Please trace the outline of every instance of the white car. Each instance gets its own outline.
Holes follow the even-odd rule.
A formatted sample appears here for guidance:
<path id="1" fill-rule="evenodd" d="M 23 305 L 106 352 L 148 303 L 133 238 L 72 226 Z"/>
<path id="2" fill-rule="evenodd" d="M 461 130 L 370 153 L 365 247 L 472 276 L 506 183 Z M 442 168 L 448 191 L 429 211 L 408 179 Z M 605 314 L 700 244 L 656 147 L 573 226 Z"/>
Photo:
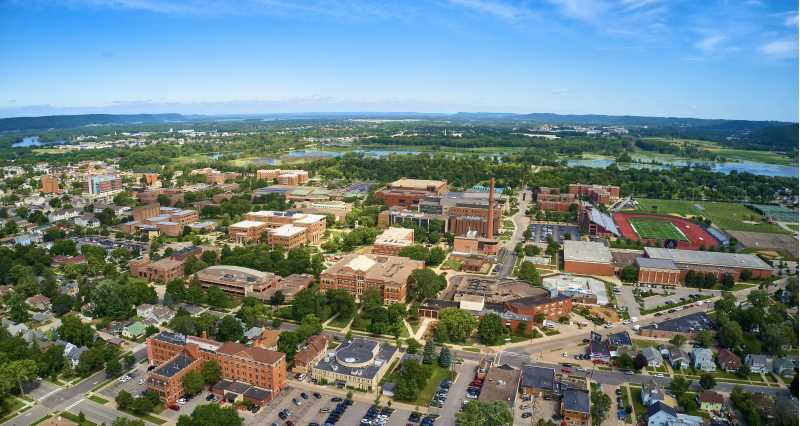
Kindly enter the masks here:
<path id="1" fill-rule="evenodd" d="M 182 398 L 178 400 L 177 399 L 177 403 L 180 405 L 185 405 L 187 401 L 183 398 Z"/>

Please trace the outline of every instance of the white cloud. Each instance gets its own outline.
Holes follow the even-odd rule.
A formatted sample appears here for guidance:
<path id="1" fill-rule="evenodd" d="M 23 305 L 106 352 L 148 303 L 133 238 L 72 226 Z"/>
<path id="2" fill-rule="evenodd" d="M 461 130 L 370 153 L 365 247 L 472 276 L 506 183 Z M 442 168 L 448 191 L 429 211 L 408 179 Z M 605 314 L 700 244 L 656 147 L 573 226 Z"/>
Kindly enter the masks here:
<path id="1" fill-rule="evenodd" d="M 514 21 L 528 16 L 532 13 L 527 9 L 509 4 L 491 0 L 447 0 L 452 4 L 453 4 L 472 9 L 478 12 L 485 13 L 505 20 Z"/>
<path id="2" fill-rule="evenodd" d="M 563 14 L 569 17 L 583 21 L 592 22 L 601 18 L 609 9 L 609 4 L 601 0 L 547 0 L 552 4 L 558 7 Z"/>
<path id="3" fill-rule="evenodd" d="M 786 17 L 784 23 L 787 27 L 793 27 L 798 25 L 798 12 L 796 11 L 792 11 L 794 12 L 789 12 Z"/>
<path id="4" fill-rule="evenodd" d="M 695 47 L 707 53 L 711 53 L 725 40 L 725 36 L 714 34 L 715 35 L 710 35 L 703 38 L 695 44 Z"/>
<path id="5" fill-rule="evenodd" d="M 760 52 L 768 56 L 779 58 L 789 58 L 796 57 L 798 52 L 798 42 L 795 40 L 787 40 L 776 40 L 763 45 L 759 48 Z"/>
<path id="6" fill-rule="evenodd" d="M 622 0 L 621 5 L 625 11 L 632 11 L 661 4 L 661 0 Z"/>

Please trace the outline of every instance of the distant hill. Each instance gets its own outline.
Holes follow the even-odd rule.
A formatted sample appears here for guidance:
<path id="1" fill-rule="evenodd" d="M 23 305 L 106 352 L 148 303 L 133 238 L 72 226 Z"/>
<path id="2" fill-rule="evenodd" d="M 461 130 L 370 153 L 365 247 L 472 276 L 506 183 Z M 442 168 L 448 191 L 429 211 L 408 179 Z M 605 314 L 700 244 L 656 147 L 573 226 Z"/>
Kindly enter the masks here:
<path id="1" fill-rule="evenodd" d="M 22 117 L 4 118 L 0 119 L 0 131 L 15 131 L 61 129 L 82 127 L 92 125 L 129 124 L 144 124 L 188 121 L 182 114 L 139 114 L 125 115 L 103 114 L 87 114 L 85 115 L 65 115 L 30 117 Z"/>

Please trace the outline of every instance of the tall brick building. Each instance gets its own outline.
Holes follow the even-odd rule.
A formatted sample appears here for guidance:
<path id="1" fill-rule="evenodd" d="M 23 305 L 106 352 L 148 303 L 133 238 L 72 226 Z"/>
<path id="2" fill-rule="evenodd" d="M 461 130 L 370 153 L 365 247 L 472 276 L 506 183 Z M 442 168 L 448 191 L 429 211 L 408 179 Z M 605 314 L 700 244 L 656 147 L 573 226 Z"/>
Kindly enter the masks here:
<path id="1" fill-rule="evenodd" d="M 259 405 L 266 404 L 286 386 L 286 354 L 257 347 L 250 347 L 234 342 L 223 343 L 208 339 L 168 332 L 162 332 L 147 339 L 147 352 L 150 365 L 156 365 L 147 379 L 147 388 L 156 392 L 168 404 L 172 404 L 183 395 L 182 378 L 191 371 L 200 371 L 204 363 L 210 361 L 216 361 L 221 369 L 224 385 L 229 386 L 234 383 L 238 384 L 237 388 L 242 390 L 240 396 Z"/>
<path id="2" fill-rule="evenodd" d="M 390 183 L 386 187 L 375 193 L 376 197 L 384 201 L 387 206 L 397 206 L 410 207 L 418 205 L 421 200 L 427 197 L 434 196 L 441 196 L 448 190 L 447 181 L 412 179 L 407 179 L 403 178 Z"/>
<path id="3" fill-rule="evenodd" d="M 382 292 L 384 304 L 399 303 L 405 303 L 407 281 L 413 271 L 424 267 L 424 262 L 396 256 L 351 254 L 344 257 L 338 262 L 320 274 L 320 289 L 324 291 L 330 289 L 343 289 L 347 291 L 356 299 L 360 299 L 366 289 L 377 288 Z"/>

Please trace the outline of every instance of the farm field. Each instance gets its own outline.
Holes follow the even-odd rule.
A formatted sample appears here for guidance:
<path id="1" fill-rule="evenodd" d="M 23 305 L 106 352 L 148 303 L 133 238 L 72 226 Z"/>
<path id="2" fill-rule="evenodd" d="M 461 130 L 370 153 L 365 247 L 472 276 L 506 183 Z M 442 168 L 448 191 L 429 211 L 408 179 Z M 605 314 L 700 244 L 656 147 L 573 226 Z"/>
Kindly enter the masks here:
<path id="1" fill-rule="evenodd" d="M 761 215 L 741 204 L 733 203 L 698 201 L 650 199 L 643 198 L 637 200 L 640 205 L 639 213 L 677 214 L 682 216 L 693 215 L 699 215 L 711 219 L 713 223 L 724 230 L 728 230 L 782 234 L 787 234 L 787 231 L 774 224 L 760 223 Z"/>
<path id="2" fill-rule="evenodd" d="M 675 226 L 672 222 L 634 218 L 630 218 L 629 221 L 640 238 L 658 240 L 674 240 L 689 241 Z"/>

